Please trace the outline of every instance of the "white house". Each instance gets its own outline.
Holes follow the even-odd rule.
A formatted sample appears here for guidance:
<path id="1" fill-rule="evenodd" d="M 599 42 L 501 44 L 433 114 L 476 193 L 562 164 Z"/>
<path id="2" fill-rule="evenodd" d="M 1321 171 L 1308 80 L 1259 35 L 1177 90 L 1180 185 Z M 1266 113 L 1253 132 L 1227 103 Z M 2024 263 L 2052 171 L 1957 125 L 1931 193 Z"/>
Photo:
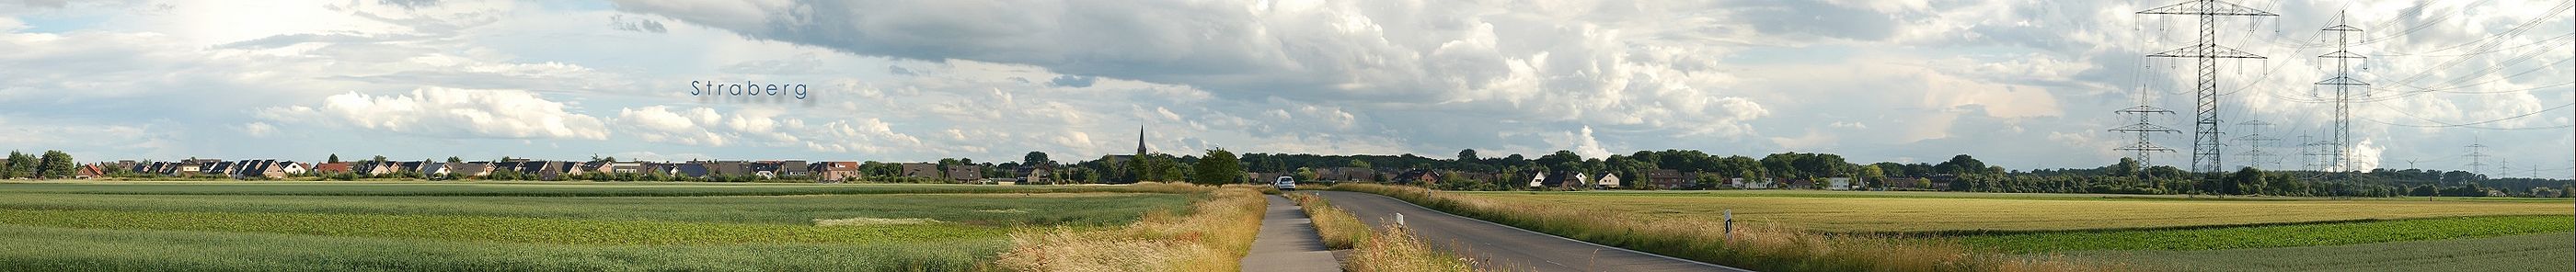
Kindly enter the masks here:
<path id="1" fill-rule="evenodd" d="M 1622 180 L 1613 173 L 1605 173 L 1598 181 L 1595 185 L 1596 188 L 1603 188 L 1618 187 L 1622 185 Z"/>
<path id="2" fill-rule="evenodd" d="M 1835 177 L 1833 178 L 1826 178 L 1829 184 L 1827 188 L 1829 190 L 1851 190 L 1853 186 L 1853 178 L 1843 177 Z"/>

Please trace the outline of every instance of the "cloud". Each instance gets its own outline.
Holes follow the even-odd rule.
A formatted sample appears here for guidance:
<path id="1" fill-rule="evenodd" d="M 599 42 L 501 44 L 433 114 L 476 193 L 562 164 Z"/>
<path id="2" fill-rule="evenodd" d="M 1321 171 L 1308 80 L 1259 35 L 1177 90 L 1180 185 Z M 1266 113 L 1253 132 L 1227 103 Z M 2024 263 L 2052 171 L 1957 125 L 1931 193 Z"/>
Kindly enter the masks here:
<path id="1" fill-rule="evenodd" d="M 266 137 L 270 135 L 274 135 L 278 130 L 275 126 L 265 122 L 254 122 L 250 123 L 244 124 L 240 127 L 242 133 L 256 138 L 259 137 Z"/>
<path id="2" fill-rule="evenodd" d="M 634 19 L 630 21 L 622 15 L 612 15 L 610 18 L 610 25 L 611 29 L 625 31 L 629 31 L 660 34 L 668 32 L 665 26 L 657 20 L 642 18 Z"/>
<path id="3" fill-rule="evenodd" d="M 606 139 L 609 133 L 601 120 L 591 116 L 568 112 L 566 104 L 548 100 L 536 94 L 520 90 L 458 89 L 439 87 L 423 87 L 402 95 L 380 96 L 351 92 L 324 98 L 319 105 L 266 108 L 255 111 L 260 118 L 273 121 L 322 125 L 435 137 L 533 139 Z"/>
<path id="4" fill-rule="evenodd" d="M 1090 87 L 1097 81 L 1097 77 L 1093 77 L 1070 75 L 1061 75 L 1049 81 L 1051 86 L 1082 88 Z"/>
<path id="5" fill-rule="evenodd" d="M 1363 109 L 1428 108 L 1471 111 L 1515 119 L 1632 125 L 1642 128 L 1727 136 L 1749 134 L 1745 121 L 1763 117 L 1759 103 L 1722 94 L 1717 88 L 1728 78 L 1698 55 L 1724 53 L 1720 49 L 1667 46 L 1663 41 L 1625 39 L 1624 32 L 1594 22 L 1541 20 L 1549 7 L 1448 2 L 1407 4 L 1370 1 L 1290 1 L 1264 5 L 1216 1 L 1150 1 L 1071 4 L 1056 2 L 757 1 L 725 2 L 618 0 L 619 9 L 729 30 L 747 37 L 817 46 L 860 55 L 939 61 L 959 60 L 1030 65 L 1066 75 L 1051 81 L 1057 86 L 1081 86 L 1082 77 L 1103 77 L 1188 86 L 1233 99 L 1280 97 L 1299 102 L 1355 105 Z"/>

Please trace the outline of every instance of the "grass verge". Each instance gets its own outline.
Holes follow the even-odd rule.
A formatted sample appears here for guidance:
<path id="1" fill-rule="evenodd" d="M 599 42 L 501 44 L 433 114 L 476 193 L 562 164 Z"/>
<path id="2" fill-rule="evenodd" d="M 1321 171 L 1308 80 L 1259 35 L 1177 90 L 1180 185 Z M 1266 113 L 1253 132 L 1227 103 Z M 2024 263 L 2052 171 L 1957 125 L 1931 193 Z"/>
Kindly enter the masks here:
<path id="1" fill-rule="evenodd" d="M 1167 211 L 1149 212 L 1143 219 L 1122 228 L 1086 231 L 1069 228 L 1033 229 L 1010 234 L 1013 247 L 1002 254 L 996 262 L 1000 268 L 1021 271 L 1231 271 L 1239 269 L 1241 259 L 1247 254 L 1258 232 L 1267 203 L 1258 189 L 1251 186 L 1229 186 L 1217 188 L 1172 184 L 1139 184 L 1131 185 L 1179 191 L 1190 190 L 1205 192 L 1193 206 L 1195 212 L 1184 216 Z"/>
<path id="2" fill-rule="evenodd" d="M 1351 249 L 1371 238 L 1371 228 L 1349 212 L 1333 207 L 1322 197 L 1309 193 L 1291 193 L 1283 196 L 1294 201 L 1307 213 L 1326 247 L 1334 250 Z"/>
<path id="3" fill-rule="evenodd" d="M 1336 185 L 1333 189 L 1380 194 L 1447 212 L 1545 233 L 1607 245 L 1761 271 L 2080 271 L 2127 270 L 2119 266 L 2084 264 L 2060 258 L 2035 258 L 1976 252 L 1956 243 L 1934 240 L 1886 238 L 1866 235 L 1813 233 L 1770 226 L 1738 226 L 1730 238 L 1718 225 L 1600 215 L 1576 210 L 1529 205 L 1510 205 L 1477 198 L 1438 194 L 1424 188 L 1367 184 Z"/>
<path id="4" fill-rule="evenodd" d="M 1372 232 L 1369 226 L 1348 212 L 1334 207 L 1324 198 L 1308 193 L 1293 193 L 1285 195 L 1299 204 L 1310 216 L 1328 248 L 1335 249 L 1356 249 L 1343 262 L 1342 267 L 1349 271 L 1475 271 L 1474 260 L 1452 253 L 1431 249 L 1425 242 L 1414 236 L 1411 230 L 1402 226 L 1392 226 L 1384 230 Z"/>

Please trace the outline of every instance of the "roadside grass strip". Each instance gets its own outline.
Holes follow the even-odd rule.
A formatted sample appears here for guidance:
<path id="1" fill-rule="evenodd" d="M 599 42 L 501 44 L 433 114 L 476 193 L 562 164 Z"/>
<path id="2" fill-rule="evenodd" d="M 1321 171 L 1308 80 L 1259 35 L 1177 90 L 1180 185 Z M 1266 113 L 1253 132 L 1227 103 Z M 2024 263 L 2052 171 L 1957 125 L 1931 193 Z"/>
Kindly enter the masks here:
<path id="1" fill-rule="evenodd" d="M 1308 214 L 1329 249 L 1354 249 L 1351 255 L 1343 261 L 1342 267 L 1347 271 L 1369 272 L 1374 271 L 1477 271 L 1475 265 L 1478 261 L 1453 253 L 1434 249 L 1414 235 L 1412 230 L 1403 226 L 1392 226 L 1383 230 L 1375 231 L 1351 213 L 1332 206 L 1325 198 L 1309 193 L 1292 193 L 1284 195 L 1300 204 Z"/>
<path id="2" fill-rule="evenodd" d="M 2018 253 L 2040 253 L 2097 250 L 2204 250 L 2342 245 L 2407 241 L 2491 237 L 2523 234 L 2576 231 L 2576 216 L 2481 216 L 2466 217 L 2270 225 L 2168 229 L 2041 232 L 1992 235 L 1968 235 L 1952 238 L 1972 247 Z"/>
<path id="3" fill-rule="evenodd" d="M 1381 194 L 1441 211 L 1535 231 L 1599 244 L 1759 271 L 2119 271 L 2132 269 L 2123 265 L 2092 263 L 2053 257 L 2031 257 L 1975 251 L 1954 242 L 1922 239 L 1907 239 L 1859 234 L 1820 233 L 1762 225 L 1738 226 L 1730 236 L 1720 225 L 1681 220 L 1642 220 L 1629 216 L 1611 216 L 1599 211 L 1564 208 L 1570 205 L 1533 205 L 1495 201 L 1478 194 L 1437 193 L 1417 187 L 1364 184 L 1335 185 L 1332 189 Z"/>
<path id="4" fill-rule="evenodd" d="M 1337 250 L 1350 249 L 1372 238 L 1371 228 L 1351 213 L 1331 206 L 1327 200 L 1311 193 L 1290 193 L 1283 196 L 1299 204 L 1308 215 L 1327 249 Z"/>

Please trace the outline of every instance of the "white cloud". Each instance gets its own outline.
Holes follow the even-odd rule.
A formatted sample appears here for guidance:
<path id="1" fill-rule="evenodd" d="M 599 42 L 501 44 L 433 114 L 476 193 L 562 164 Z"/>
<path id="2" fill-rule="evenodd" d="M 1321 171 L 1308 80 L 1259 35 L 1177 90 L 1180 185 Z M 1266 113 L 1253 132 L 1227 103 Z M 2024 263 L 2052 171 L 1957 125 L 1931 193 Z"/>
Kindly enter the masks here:
<path id="1" fill-rule="evenodd" d="M 253 122 L 241 125 L 241 132 L 252 137 L 266 137 L 274 134 L 277 132 L 277 128 L 273 125 L 263 122 Z"/>
<path id="2" fill-rule="evenodd" d="M 565 103 L 551 101 L 531 92 L 515 90 L 459 89 L 424 86 L 405 95 L 379 96 L 353 92 L 325 97 L 320 105 L 267 108 L 256 111 L 261 118 L 281 122 L 305 123 L 439 137 L 532 139 L 539 138 L 604 140 L 610 134 L 600 119 L 591 116 L 569 112 Z"/>

